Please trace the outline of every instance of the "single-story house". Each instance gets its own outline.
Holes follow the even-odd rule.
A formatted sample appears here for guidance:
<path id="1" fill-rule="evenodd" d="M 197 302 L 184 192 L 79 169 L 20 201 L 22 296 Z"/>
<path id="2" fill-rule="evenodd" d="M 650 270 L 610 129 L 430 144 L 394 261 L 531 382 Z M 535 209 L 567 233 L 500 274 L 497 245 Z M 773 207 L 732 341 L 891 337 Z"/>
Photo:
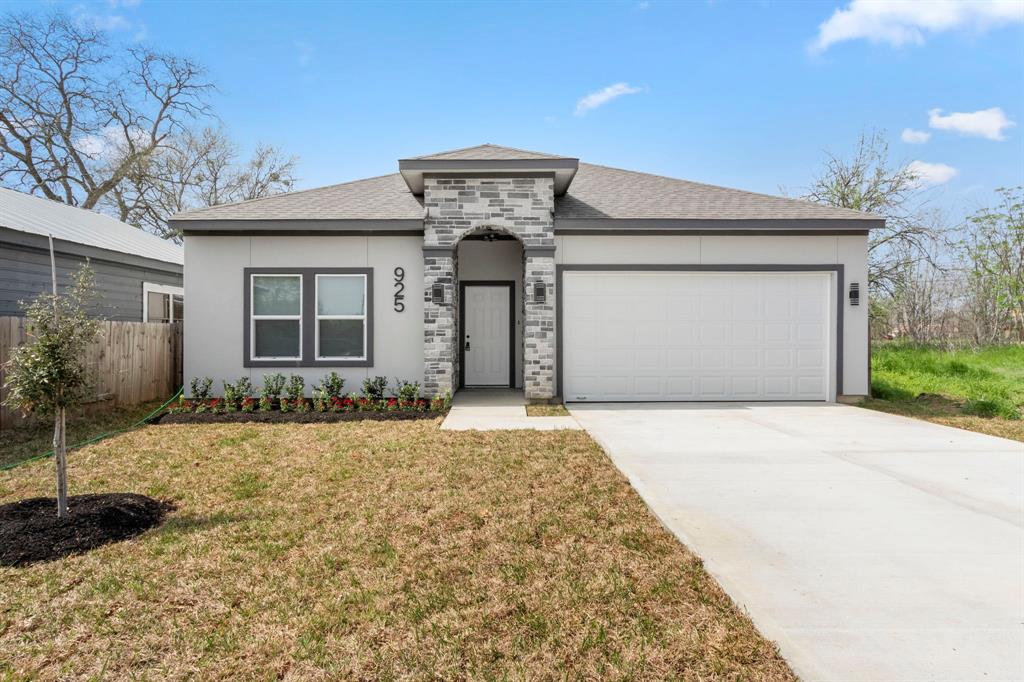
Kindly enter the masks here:
<path id="1" fill-rule="evenodd" d="M 52 289 L 49 238 L 52 234 L 59 289 L 66 286 L 70 275 L 87 261 L 94 270 L 98 295 L 96 313 L 109 320 L 169 322 L 183 318 L 183 249 L 178 245 L 105 215 L 6 188 L 0 188 L 0 316 L 21 316 L 20 302 Z"/>
<path id="2" fill-rule="evenodd" d="M 364 377 L 378 375 L 419 381 L 430 396 L 473 386 L 522 387 L 528 400 L 601 401 L 832 400 L 868 393 L 867 251 L 869 230 L 885 224 L 880 217 L 805 202 L 585 163 L 571 157 L 486 145 L 399 160 L 398 173 L 176 215 L 170 223 L 183 231 L 186 255 L 185 376 L 232 380 L 246 374 L 258 385 L 264 372 L 296 372 L 310 383 L 335 370 L 357 388 Z"/>

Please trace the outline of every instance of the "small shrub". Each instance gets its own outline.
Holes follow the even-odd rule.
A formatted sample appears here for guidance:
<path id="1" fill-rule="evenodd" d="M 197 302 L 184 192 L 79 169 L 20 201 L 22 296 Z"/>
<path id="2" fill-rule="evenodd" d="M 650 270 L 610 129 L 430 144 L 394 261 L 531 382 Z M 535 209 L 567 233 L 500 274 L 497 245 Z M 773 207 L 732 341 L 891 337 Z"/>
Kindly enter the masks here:
<path id="1" fill-rule="evenodd" d="M 273 399 L 266 395 L 264 395 L 259 398 L 258 404 L 260 412 L 270 412 L 273 408 Z"/>
<path id="2" fill-rule="evenodd" d="M 290 401 L 294 402 L 303 398 L 305 393 L 305 382 L 303 376 L 292 374 L 289 378 L 285 392 L 286 395 Z"/>
<path id="3" fill-rule="evenodd" d="M 226 408 L 229 412 L 239 408 L 243 400 L 251 396 L 253 391 L 252 383 L 248 377 L 241 377 L 236 383 L 232 384 L 223 380 L 223 396 Z"/>
<path id="4" fill-rule="evenodd" d="M 284 375 L 280 373 L 264 374 L 263 387 L 261 395 L 273 399 L 279 398 L 284 389 L 286 379 Z"/>
<path id="5" fill-rule="evenodd" d="M 209 399 L 210 395 L 210 391 L 213 381 L 211 377 L 194 377 L 190 383 L 191 395 L 191 399 L 198 401 L 205 401 Z"/>
<path id="6" fill-rule="evenodd" d="M 291 407 L 290 402 L 287 398 L 283 397 L 279 399 L 279 411 L 282 413 L 287 413 L 291 411 Z"/>
<path id="7" fill-rule="evenodd" d="M 293 405 L 294 409 L 297 413 L 308 413 L 310 410 L 310 402 L 303 397 L 299 397 L 293 401 Z"/>
<path id="8" fill-rule="evenodd" d="M 405 402 L 417 402 L 420 396 L 420 387 L 419 382 L 412 382 L 396 379 L 396 394 L 400 401 Z"/>
<path id="9" fill-rule="evenodd" d="M 343 377 L 333 370 L 317 385 L 314 386 L 314 390 L 318 390 L 322 392 L 326 398 L 341 398 L 344 396 L 343 391 L 345 381 Z"/>
<path id="10" fill-rule="evenodd" d="M 373 401 L 379 401 L 384 399 L 384 395 L 387 388 L 388 381 L 387 377 L 376 376 L 376 377 L 365 379 L 363 383 L 363 394 L 366 399 Z"/>
<path id="11" fill-rule="evenodd" d="M 314 386 L 312 390 L 312 406 L 315 411 L 320 412 L 325 412 L 329 410 L 331 405 L 331 399 L 322 388 L 318 386 Z"/>
<path id="12" fill-rule="evenodd" d="M 244 413 L 253 413 L 255 409 L 257 401 L 251 396 L 247 396 L 241 399 L 241 411 Z"/>

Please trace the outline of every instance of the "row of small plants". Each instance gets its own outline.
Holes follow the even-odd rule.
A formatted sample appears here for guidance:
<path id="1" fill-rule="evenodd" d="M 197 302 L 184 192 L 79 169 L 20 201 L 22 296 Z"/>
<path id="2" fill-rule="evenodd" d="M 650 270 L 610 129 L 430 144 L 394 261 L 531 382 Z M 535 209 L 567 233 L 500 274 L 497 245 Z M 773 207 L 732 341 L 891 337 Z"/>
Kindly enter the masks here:
<path id="1" fill-rule="evenodd" d="M 389 379 L 380 376 L 364 379 L 361 393 L 344 393 L 345 379 L 336 372 L 332 372 L 319 383 L 311 387 L 311 399 L 305 396 L 306 383 L 302 376 L 293 374 L 287 377 L 280 373 L 264 374 L 262 390 L 257 391 L 248 377 L 243 377 L 232 383 L 224 381 L 222 396 L 217 398 L 211 394 L 213 380 L 209 377 L 195 377 L 190 382 L 191 398 L 181 397 L 176 406 L 170 409 L 171 413 L 294 412 L 298 413 L 319 412 L 393 412 L 444 412 L 450 407 L 450 394 L 429 399 L 421 397 L 419 383 L 395 379 L 394 392 L 388 393 Z"/>

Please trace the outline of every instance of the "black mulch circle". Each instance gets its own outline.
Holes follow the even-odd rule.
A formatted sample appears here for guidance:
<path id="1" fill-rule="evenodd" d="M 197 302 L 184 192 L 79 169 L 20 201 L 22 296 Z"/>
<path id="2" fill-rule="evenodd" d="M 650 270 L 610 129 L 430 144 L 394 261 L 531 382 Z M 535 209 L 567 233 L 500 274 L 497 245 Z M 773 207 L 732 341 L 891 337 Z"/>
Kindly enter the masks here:
<path id="1" fill-rule="evenodd" d="M 83 553 L 100 546 L 134 537 L 159 524 L 165 515 L 174 508 L 172 504 L 129 492 L 71 496 L 68 501 L 69 515 L 65 520 L 57 518 L 56 498 L 32 498 L 0 506 L 0 566 L 22 566 L 37 562 L 59 559 L 70 555 Z"/>

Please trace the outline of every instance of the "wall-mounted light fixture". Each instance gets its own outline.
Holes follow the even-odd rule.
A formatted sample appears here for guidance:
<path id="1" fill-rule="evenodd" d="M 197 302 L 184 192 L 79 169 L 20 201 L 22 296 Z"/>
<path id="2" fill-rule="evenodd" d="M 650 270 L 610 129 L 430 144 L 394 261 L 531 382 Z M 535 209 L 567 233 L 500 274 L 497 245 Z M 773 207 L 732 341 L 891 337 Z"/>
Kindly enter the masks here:
<path id="1" fill-rule="evenodd" d="M 444 284 L 433 284 L 431 291 L 431 301 L 433 304 L 442 305 L 445 303 L 444 288 Z"/>
<path id="2" fill-rule="evenodd" d="M 859 306 L 860 302 L 860 288 L 858 282 L 851 282 L 849 292 L 849 301 L 851 306 Z"/>
<path id="3" fill-rule="evenodd" d="M 534 283 L 534 301 L 537 303 L 546 303 L 546 285 L 542 283 Z"/>

